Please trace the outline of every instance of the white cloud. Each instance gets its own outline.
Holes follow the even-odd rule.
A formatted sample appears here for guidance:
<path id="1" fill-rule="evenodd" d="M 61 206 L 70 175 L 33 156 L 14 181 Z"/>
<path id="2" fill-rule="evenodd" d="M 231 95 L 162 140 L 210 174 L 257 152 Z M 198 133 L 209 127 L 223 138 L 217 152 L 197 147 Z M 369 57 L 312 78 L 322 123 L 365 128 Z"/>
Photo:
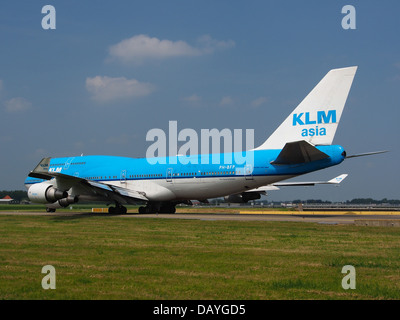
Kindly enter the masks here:
<path id="1" fill-rule="evenodd" d="M 77 141 L 73 143 L 74 148 L 80 150 L 86 149 L 85 148 L 85 143 L 82 141 Z"/>
<path id="2" fill-rule="evenodd" d="M 139 82 L 138 80 L 134 79 L 127 79 L 123 77 L 114 78 L 105 76 L 97 76 L 92 78 L 88 77 L 86 80 L 86 88 L 91 95 L 93 100 L 100 102 L 107 102 L 115 100 L 138 97 L 149 95 L 150 93 L 154 91 L 154 87 L 152 84 Z"/>
<path id="3" fill-rule="evenodd" d="M 236 44 L 232 41 L 218 41 L 207 35 L 200 37 L 197 42 L 198 47 L 194 47 L 183 41 L 160 40 L 160 39 L 141 34 L 122 41 L 114 45 L 109 48 L 109 56 L 114 59 L 124 62 L 128 62 L 141 63 L 145 60 L 152 59 L 165 59 L 174 57 L 197 56 L 213 53 L 216 50 L 230 48 Z"/>
<path id="4" fill-rule="evenodd" d="M 196 94 L 193 94 L 193 95 L 186 97 L 182 98 L 182 101 L 189 102 L 199 102 L 201 101 L 201 97 Z"/>
<path id="5" fill-rule="evenodd" d="M 268 99 L 265 97 L 260 97 L 256 99 L 251 102 L 251 106 L 256 108 L 267 102 Z"/>
<path id="6" fill-rule="evenodd" d="M 37 148 L 34 152 L 34 154 L 33 152 L 35 158 L 42 157 L 43 157 L 49 154 L 49 152 L 45 149 L 41 148 Z"/>
<path id="7" fill-rule="evenodd" d="M 17 97 L 9 100 L 4 103 L 6 111 L 11 113 L 18 112 L 22 112 L 27 110 L 31 108 L 32 104 L 26 99 L 21 97 Z"/>
<path id="8" fill-rule="evenodd" d="M 231 40 L 225 41 L 219 41 L 214 39 L 209 35 L 202 35 L 197 41 L 201 50 L 203 54 L 210 54 L 217 50 L 222 50 L 231 48 L 235 46 L 235 42 Z"/>
<path id="9" fill-rule="evenodd" d="M 396 73 L 392 79 L 395 81 L 399 81 L 400 79 L 400 74 L 398 73 L 397 73 L 400 69 L 400 62 L 398 62 L 394 64 L 395 69 L 396 69 L 395 71 Z"/>
<path id="10" fill-rule="evenodd" d="M 221 106 L 228 106 L 233 104 L 234 102 L 234 101 L 230 96 L 226 96 L 222 98 L 219 104 Z"/>
<path id="11" fill-rule="evenodd" d="M 109 52 L 110 56 L 118 59 L 124 62 L 141 62 L 146 59 L 162 59 L 171 57 L 186 56 L 192 56 L 200 54 L 199 50 L 192 47 L 185 42 L 181 41 L 160 40 L 157 38 L 151 38 L 146 35 L 138 35 L 124 40 L 117 44 L 110 47 Z"/>
<path id="12" fill-rule="evenodd" d="M 0 79 L 0 98 L 2 96 L 4 85 L 3 84 L 3 80 Z"/>
<path id="13" fill-rule="evenodd" d="M 106 143 L 114 145 L 127 145 L 132 144 L 136 139 L 137 141 L 137 135 L 133 134 L 121 134 L 117 136 L 109 136 L 105 141 Z"/>

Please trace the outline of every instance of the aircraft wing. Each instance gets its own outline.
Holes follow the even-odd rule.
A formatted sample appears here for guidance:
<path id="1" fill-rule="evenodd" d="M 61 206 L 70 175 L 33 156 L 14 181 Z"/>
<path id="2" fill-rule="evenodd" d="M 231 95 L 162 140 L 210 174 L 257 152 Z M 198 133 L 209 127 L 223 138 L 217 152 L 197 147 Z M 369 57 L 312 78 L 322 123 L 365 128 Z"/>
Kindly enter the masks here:
<path id="1" fill-rule="evenodd" d="M 336 185 L 342 182 L 348 175 L 349 174 L 342 174 L 328 181 L 321 181 L 299 182 L 287 182 L 275 183 L 270 185 L 264 186 L 246 191 L 247 192 L 257 192 L 265 194 L 266 191 L 277 190 L 279 190 L 279 187 L 286 186 L 313 186 L 319 184 L 336 184 Z"/>
<path id="2" fill-rule="evenodd" d="M 238 194 L 234 194 L 224 197 L 227 202 L 236 203 L 246 203 L 251 200 L 256 200 L 261 198 L 261 195 L 267 195 L 267 191 L 275 190 L 279 190 L 279 187 L 284 186 L 313 186 L 317 184 L 338 184 L 345 179 L 349 175 L 343 174 L 328 181 L 321 181 L 299 182 L 276 183 L 248 190 Z"/>
<path id="3" fill-rule="evenodd" d="M 97 192 L 100 190 L 106 193 L 108 197 L 113 198 L 116 196 L 121 197 L 119 196 L 131 198 L 135 200 L 149 201 L 147 197 L 146 197 L 144 192 L 138 191 L 133 190 L 109 184 L 102 183 L 88 180 L 82 179 L 83 180 L 91 187 L 97 190 Z"/>
<path id="4" fill-rule="evenodd" d="M 75 186 L 80 186 L 85 188 L 92 193 L 98 196 L 106 198 L 110 200 L 115 200 L 122 203 L 127 203 L 131 200 L 149 201 L 144 192 L 129 189 L 101 182 L 94 181 L 65 174 L 58 172 L 53 172 L 48 170 L 50 161 L 51 158 L 44 158 L 36 167 L 34 170 L 29 173 L 29 176 L 46 180 L 57 179 L 57 184 L 64 186 L 68 189 Z"/>

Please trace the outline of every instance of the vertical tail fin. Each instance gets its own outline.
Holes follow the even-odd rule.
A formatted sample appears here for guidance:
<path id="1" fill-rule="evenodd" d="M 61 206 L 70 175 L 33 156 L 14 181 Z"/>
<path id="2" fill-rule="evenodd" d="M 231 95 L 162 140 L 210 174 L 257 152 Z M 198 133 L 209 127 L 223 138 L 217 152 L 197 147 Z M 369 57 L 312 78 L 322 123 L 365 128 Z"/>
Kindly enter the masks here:
<path id="1" fill-rule="evenodd" d="M 266 149 L 282 149 L 286 143 L 297 141 L 304 140 L 314 145 L 331 145 L 348 95 L 357 69 L 357 66 L 345 68 L 335 69 L 330 70 L 325 76 L 296 108 L 265 142 L 255 150 Z"/>

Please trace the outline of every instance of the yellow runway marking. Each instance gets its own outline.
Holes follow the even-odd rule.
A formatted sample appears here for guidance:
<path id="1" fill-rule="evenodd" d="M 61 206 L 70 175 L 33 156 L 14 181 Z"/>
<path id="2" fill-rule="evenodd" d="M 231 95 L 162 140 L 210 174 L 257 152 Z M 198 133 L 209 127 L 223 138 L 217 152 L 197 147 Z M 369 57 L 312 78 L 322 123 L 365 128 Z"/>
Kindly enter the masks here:
<path id="1" fill-rule="evenodd" d="M 274 215 L 272 214 L 287 215 L 300 215 L 298 214 L 305 215 L 400 215 L 400 212 L 392 211 L 273 211 L 265 210 L 261 211 L 255 210 L 242 210 L 238 213 L 243 214 L 267 214 Z"/>

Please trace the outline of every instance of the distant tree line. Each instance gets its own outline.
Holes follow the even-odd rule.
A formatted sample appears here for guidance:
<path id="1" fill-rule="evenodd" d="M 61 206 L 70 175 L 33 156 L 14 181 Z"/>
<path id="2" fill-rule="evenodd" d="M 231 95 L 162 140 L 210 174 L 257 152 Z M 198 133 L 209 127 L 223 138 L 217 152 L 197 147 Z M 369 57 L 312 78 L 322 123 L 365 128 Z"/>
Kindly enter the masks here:
<path id="1" fill-rule="evenodd" d="M 400 200 L 390 200 L 386 198 L 384 198 L 381 200 L 377 200 L 370 198 L 357 198 L 350 200 L 348 200 L 344 203 L 349 204 L 383 204 L 398 205 L 400 204 Z M 316 204 L 332 204 L 332 202 L 331 201 L 327 201 L 310 199 L 305 201 L 299 200 L 295 200 L 291 202 L 295 204 L 301 203 Z"/>
<path id="2" fill-rule="evenodd" d="M 17 201 L 28 200 L 27 191 L 21 190 L 12 190 L 14 191 L 2 190 L 4 191 L 0 191 L 0 199 L 1 199 L 8 195 L 9 196 L 13 199 Z"/>
<path id="3" fill-rule="evenodd" d="M 295 200 L 291 202 L 295 204 L 301 203 L 316 204 L 332 204 L 332 202 L 330 201 L 325 201 L 318 199 L 320 200 L 309 199 L 305 201 L 299 200 Z"/>
<path id="4" fill-rule="evenodd" d="M 344 203 L 349 204 L 383 204 L 398 205 L 400 204 L 400 200 L 391 200 L 384 198 L 381 200 L 375 200 L 371 198 L 356 198 L 351 200 L 348 200 Z M 0 192 L 0 199 L 8 195 L 15 200 L 19 202 L 25 200 L 29 200 L 27 195 L 27 191 L 21 190 L 4 190 Z M 332 201 L 326 201 L 318 199 L 309 199 L 305 201 L 297 199 L 291 202 L 295 204 L 301 203 L 316 204 L 332 204 Z M 217 204 L 224 201 L 221 199 L 212 199 L 209 204 Z M 262 202 L 268 202 L 267 200 Z"/>
<path id="5" fill-rule="evenodd" d="M 371 198 L 357 198 L 355 199 L 346 201 L 347 204 L 387 204 L 396 205 L 400 204 L 400 200 L 389 200 L 386 198 L 381 199 L 383 200 L 375 200 Z"/>

